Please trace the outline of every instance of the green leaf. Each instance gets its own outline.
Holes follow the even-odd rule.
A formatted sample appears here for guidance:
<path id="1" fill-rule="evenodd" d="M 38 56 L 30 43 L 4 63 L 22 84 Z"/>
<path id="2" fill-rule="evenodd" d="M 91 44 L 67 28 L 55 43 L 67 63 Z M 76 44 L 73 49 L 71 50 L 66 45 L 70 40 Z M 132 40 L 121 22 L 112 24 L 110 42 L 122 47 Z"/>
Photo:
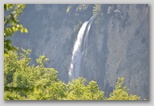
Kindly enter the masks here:
<path id="1" fill-rule="evenodd" d="M 27 28 L 25 28 L 23 29 L 25 33 L 29 33 L 28 32 Z"/>

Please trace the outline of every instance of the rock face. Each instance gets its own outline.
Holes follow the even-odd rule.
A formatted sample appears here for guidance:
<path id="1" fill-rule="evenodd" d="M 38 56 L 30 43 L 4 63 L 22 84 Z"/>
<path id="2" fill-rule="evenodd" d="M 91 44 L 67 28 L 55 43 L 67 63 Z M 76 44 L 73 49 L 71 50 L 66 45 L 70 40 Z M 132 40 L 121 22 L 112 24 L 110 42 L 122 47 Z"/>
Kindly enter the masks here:
<path id="1" fill-rule="evenodd" d="M 88 81 L 93 80 L 97 81 L 101 89 L 105 91 L 106 95 L 109 95 L 109 92 L 112 91 L 116 81 L 118 77 L 125 77 L 124 85 L 128 86 L 130 94 L 136 94 L 144 98 L 148 99 L 149 95 L 149 77 L 148 48 L 148 5 L 106 5 L 108 4 L 102 6 L 103 15 L 99 16 L 99 20 L 95 20 L 91 27 L 91 28 L 86 45 L 86 49 L 84 51 L 84 55 L 82 59 L 82 70 L 80 70 L 80 76 L 86 77 Z M 68 5 L 27 5 L 23 13 L 20 18 L 21 22 L 24 26 L 28 28 L 29 32 L 26 36 L 18 32 L 12 39 L 13 45 L 27 49 L 28 48 L 32 50 L 31 57 L 34 58 L 38 57 L 43 54 L 50 60 L 46 65 L 47 67 L 51 67 L 55 68 L 58 72 L 59 78 L 65 82 L 68 82 L 68 74 L 69 66 L 71 61 L 72 51 L 73 47 L 77 34 L 73 29 L 75 24 L 77 23 L 77 17 L 66 14 L 66 10 Z M 89 12 L 90 17 L 82 21 L 83 22 L 88 20 L 93 14 Z"/>

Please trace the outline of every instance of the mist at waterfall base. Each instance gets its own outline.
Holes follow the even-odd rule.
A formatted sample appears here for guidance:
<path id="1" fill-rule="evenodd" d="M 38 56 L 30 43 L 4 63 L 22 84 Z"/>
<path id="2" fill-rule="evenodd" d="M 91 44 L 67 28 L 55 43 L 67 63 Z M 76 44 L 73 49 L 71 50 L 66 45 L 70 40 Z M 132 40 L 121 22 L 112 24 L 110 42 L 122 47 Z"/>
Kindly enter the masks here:
<path id="1" fill-rule="evenodd" d="M 72 81 L 70 80 L 75 79 L 79 77 L 80 75 L 80 71 L 84 71 L 85 70 L 81 70 L 81 59 L 83 58 L 84 52 L 85 51 L 87 46 L 84 45 L 86 44 L 88 37 L 88 36 L 90 29 L 92 23 L 95 17 L 93 16 L 92 16 L 89 21 L 84 22 L 84 23 L 81 27 L 78 33 L 77 38 L 74 44 L 72 55 L 72 57 L 69 70 L 69 81 Z M 82 46 L 83 44 L 84 46 Z"/>

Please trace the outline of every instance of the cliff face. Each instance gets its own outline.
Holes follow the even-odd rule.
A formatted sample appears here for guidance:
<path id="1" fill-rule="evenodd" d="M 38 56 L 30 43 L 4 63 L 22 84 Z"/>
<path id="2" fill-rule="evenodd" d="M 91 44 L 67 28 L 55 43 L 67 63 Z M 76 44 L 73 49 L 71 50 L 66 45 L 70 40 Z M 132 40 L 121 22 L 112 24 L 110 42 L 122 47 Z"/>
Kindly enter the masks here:
<path id="1" fill-rule="evenodd" d="M 82 70 L 80 70 L 80 76 L 86 77 L 88 81 L 93 80 L 97 81 L 100 88 L 107 92 L 106 95 L 112 90 L 118 77 L 125 77 L 125 85 L 129 88 L 129 92 L 133 94 L 137 94 L 143 98 L 148 98 L 149 94 L 148 89 L 149 91 L 149 80 L 148 47 L 148 5 L 103 5 L 102 7 L 103 15 L 99 16 L 98 19 L 93 22 L 86 44 L 86 48 L 84 51 L 84 55 L 82 59 Z M 28 28 L 29 32 L 27 35 L 25 35 L 18 33 L 12 38 L 13 42 L 13 45 L 27 49 L 28 48 L 32 50 L 31 57 L 34 58 L 38 57 L 43 54 L 50 60 L 45 66 L 55 68 L 58 72 L 59 78 L 65 82 L 68 82 L 68 72 L 71 59 L 73 46 L 78 32 L 73 29 L 79 20 L 77 16 L 73 16 L 66 14 L 66 10 L 68 5 L 27 5 L 23 13 L 20 18 L 22 24 Z M 87 18 L 80 18 L 80 20 L 83 19 L 82 22 L 87 21 L 93 14 L 89 12 Z"/>

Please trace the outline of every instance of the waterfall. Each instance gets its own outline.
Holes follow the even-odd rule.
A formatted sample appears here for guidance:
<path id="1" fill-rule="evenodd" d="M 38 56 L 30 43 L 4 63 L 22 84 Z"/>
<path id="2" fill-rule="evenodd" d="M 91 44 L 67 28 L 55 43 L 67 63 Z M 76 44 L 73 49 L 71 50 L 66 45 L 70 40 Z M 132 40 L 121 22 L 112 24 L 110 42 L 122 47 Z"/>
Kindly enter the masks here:
<path id="1" fill-rule="evenodd" d="M 71 80 L 79 77 L 80 67 L 81 56 L 83 51 L 82 48 L 82 41 L 84 45 L 86 44 L 86 40 L 88 36 L 92 22 L 93 22 L 93 19 L 96 18 L 92 16 L 89 21 L 84 22 L 84 23 L 80 29 L 78 33 L 77 38 L 75 42 L 73 50 L 72 55 L 71 61 L 69 69 L 69 81 L 71 81 Z M 85 36 L 85 40 L 83 41 L 84 36 Z"/>

